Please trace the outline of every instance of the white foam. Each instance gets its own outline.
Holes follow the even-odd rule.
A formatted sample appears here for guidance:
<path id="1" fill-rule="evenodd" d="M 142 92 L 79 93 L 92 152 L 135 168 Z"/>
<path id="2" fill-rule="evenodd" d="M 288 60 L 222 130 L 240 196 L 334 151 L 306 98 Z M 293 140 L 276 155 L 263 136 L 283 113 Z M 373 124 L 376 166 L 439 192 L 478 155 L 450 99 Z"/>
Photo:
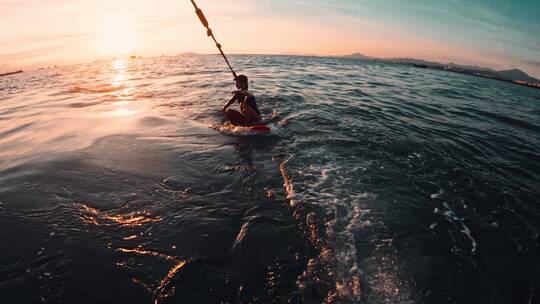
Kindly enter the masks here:
<path id="1" fill-rule="evenodd" d="M 442 189 L 440 189 L 439 192 L 431 194 L 431 196 L 429 196 L 433 199 L 436 199 L 440 197 L 443 193 L 444 195 L 444 190 Z"/>
<path id="2" fill-rule="evenodd" d="M 248 127 L 237 126 L 230 124 L 226 124 L 220 125 L 210 124 L 209 127 L 217 131 L 227 135 L 242 136 L 277 136 L 280 132 L 280 127 L 274 124 L 275 123 L 271 123 L 266 125 L 270 130 L 269 132 L 265 131 L 260 131 L 254 130 Z"/>
<path id="3" fill-rule="evenodd" d="M 472 236 L 472 233 L 468 226 L 465 223 L 465 218 L 461 218 L 456 215 L 456 214 L 450 207 L 446 202 L 443 202 L 443 205 L 446 210 L 443 214 L 447 220 L 451 223 L 457 224 L 461 226 L 461 228 L 460 232 L 464 234 L 471 242 L 471 253 L 475 253 L 477 249 L 478 245 L 476 241 Z"/>
<path id="4" fill-rule="evenodd" d="M 312 261 L 303 276 L 307 278 L 311 275 L 317 276 L 315 268 L 332 266 L 328 273 L 335 283 L 335 293 L 326 298 L 336 302 L 359 302 L 361 297 L 360 278 L 361 271 L 357 259 L 357 252 L 355 238 L 355 233 L 367 229 L 373 225 L 371 211 L 365 202 L 378 198 L 375 194 L 348 186 L 354 184 L 357 169 L 345 166 L 340 166 L 336 164 L 330 164 L 323 166 L 312 165 L 299 172 L 295 172 L 295 182 L 290 178 L 288 170 L 288 163 L 293 157 L 289 157 L 280 167 L 284 178 L 284 186 L 291 206 L 295 206 L 301 203 L 308 203 L 325 208 L 327 214 L 335 214 L 325 225 L 324 237 L 330 247 L 323 248 L 318 258 Z M 383 241 L 383 246 L 391 246 L 391 239 Z M 303 284 L 301 279 L 298 286 L 302 288 Z M 399 281 L 396 275 L 394 281 Z"/>

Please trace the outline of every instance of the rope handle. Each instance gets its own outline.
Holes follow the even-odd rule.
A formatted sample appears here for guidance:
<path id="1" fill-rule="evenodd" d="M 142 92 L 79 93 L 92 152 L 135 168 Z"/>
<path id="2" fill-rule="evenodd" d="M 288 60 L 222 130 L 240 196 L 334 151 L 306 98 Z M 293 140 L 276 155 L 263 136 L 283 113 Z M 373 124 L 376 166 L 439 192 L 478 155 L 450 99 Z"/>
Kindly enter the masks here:
<path id="1" fill-rule="evenodd" d="M 196 14 L 203 25 L 207 30 L 207 36 L 211 37 L 215 43 L 222 56 L 226 62 L 234 77 L 234 80 L 236 80 L 237 76 L 236 72 L 235 72 L 225 54 L 222 49 L 222 44 L 218 43 L 213 33 L 213 32 L 209 26 L 209 23 L 203 12 L 196 4 L 194 0 L 191 0 L 192 3 L 195 9 Z"/>

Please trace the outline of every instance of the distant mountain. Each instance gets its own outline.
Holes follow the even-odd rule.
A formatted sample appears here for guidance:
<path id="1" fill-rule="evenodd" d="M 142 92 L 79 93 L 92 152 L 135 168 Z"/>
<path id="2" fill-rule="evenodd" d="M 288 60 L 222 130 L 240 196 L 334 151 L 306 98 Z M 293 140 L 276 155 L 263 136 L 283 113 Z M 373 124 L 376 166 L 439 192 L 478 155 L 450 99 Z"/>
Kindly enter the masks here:
<path id="1" fill-rule="evenodd" d="M 387 62 L 397 63 L 404 64 L 408 64 L 425 65 L 429 67 L 441 67 L 444 65 L 442 64 L 437 62 L 433 62 L 420 59 L 410 58 L 378 58 L 380 59 L 375 59 L 377 60 Z"/>
<path id="2" fill-rule="evenodd" d="M 354 53 L 350 55 L 336 56 L 340 58 L 353 59 L 358 59 L 369 60 L 374 58 L 370 57 L 364 55 L 360 53 Z"/>
<path id="3" fill-rule="evenodd" d="M 374 60 L 404 64 L 421 65 L 432 68 L 453 70 L 467 73 L 468 74 L 477 74 L 475 73 L 494 78 L 498 78 L 511 81 L 515 81 L 519 80 L 531 83 L 540 83 L 540 80 L 534 78 L 522 71 L 518 69 L 505 70 L 497 71 L 491 68 L 475 66 L 468 66 L 452 63 L 442 64 L 444 63 L 435 62 L 412 58 L 382 58 Z"/>
<path id="4" fill-rule="evenodd" d="M 474 66 L 466 66 L 458 64 L 452 63 L 447 63 L 449 64 L 445 64 L 445 66 L 449 66 L 453 68 L 456 68 L 466 70 L 471 70 L 489 72 L 496 72 L 496 70 L 489 68 Z"/>
<path id="5" fill-rule="evenodd" d="M 502 78 L 515 81 L 516 80 L 523 80 L 528 82 L 539 83 L 540 83 L 540 80 L 534 78 L 529 76 L 529 75 L 522 71 L 518 69 L 511 69 L 509 70 L 505 70 L 497 71 L 496 73 Z"/>

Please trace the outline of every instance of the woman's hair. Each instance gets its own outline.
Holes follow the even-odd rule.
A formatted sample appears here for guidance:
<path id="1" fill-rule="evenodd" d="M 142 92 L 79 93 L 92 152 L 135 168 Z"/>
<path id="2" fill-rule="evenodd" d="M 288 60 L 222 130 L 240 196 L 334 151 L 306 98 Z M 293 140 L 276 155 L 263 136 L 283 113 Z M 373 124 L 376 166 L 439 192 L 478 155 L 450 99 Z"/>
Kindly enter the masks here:
<path id="1" fill-rule="evenodd" d="M 244 75 L 238 75 L 236 79 L 235 80 L 246 84 L 247 86 L 248 82 L 248 77 Z"/>

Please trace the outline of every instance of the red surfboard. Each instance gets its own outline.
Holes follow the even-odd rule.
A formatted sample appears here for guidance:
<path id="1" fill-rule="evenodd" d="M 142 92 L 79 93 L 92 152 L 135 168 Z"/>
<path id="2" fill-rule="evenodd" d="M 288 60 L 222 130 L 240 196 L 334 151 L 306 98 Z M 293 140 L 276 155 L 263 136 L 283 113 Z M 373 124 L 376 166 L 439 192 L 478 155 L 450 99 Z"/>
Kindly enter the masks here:
<path id="1" fill-rule="evenodd" d="M 248 128 L 254 131 L 261 132 L 270 132 L 271 130 L 268 126 L 264 125 L 252 125 L 254 126 L 249 126 Z"/>

